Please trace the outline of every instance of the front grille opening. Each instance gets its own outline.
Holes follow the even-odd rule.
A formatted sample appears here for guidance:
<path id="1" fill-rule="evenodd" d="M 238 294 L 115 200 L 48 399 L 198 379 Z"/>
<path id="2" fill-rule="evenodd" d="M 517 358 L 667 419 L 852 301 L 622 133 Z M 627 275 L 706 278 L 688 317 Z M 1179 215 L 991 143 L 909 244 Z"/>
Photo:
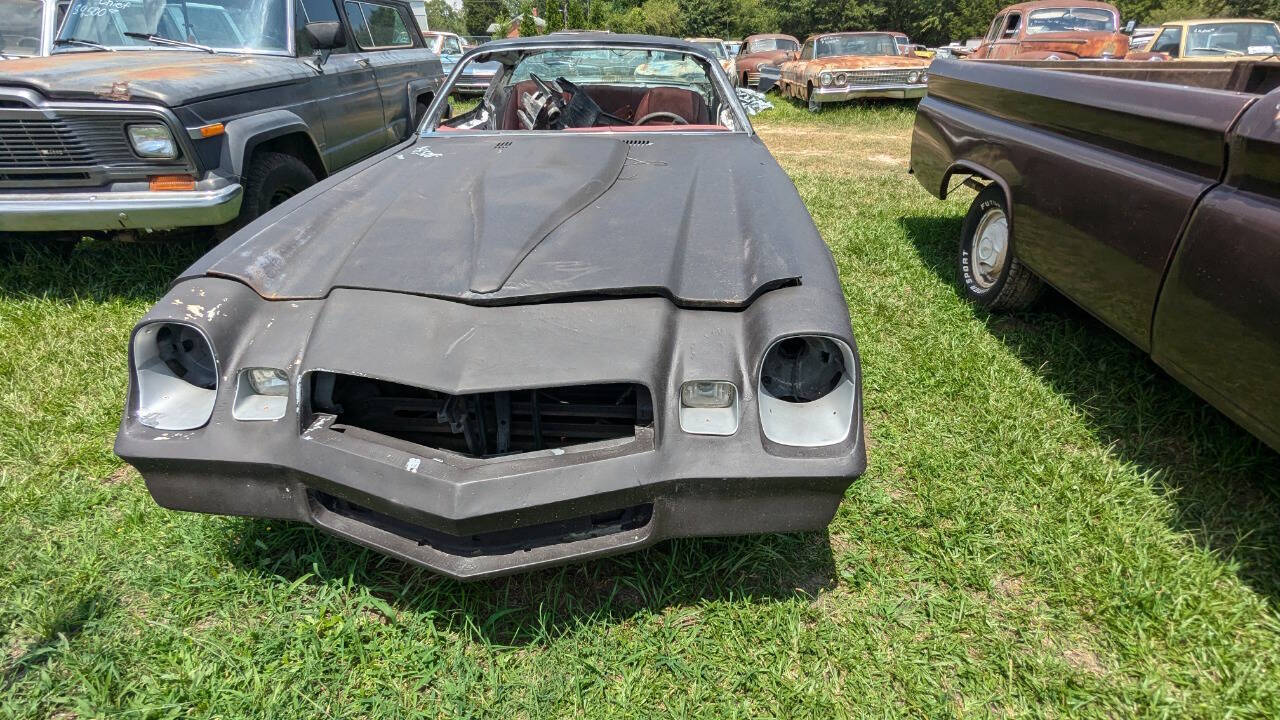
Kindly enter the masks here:
<path id="1" fill-rule="evenodd" d="M 312 374 L 312 410 L 336 415 L 332 429 L 356 428 L 430 448 L 446 450 L 476 458 L 488 458 L 635 437 L 637 427 L 650 427 L 654 423 L 651 396 L 646 387 L 628 383 L 600 384 L 456 395 L 379 380 L 337 373 L 317 372 Z"/>
<path id="2" fill-rule="evenodd" d="M 466 557 L 501 555 L 625 532 L 644 527 L 652 519 L 652 504 L 647 504 L 554 522 L 465 536 L 455 536 L 408 522 L 319 491 L 312 491 L 312 497 L 324 510 L 449 554 Z"/>

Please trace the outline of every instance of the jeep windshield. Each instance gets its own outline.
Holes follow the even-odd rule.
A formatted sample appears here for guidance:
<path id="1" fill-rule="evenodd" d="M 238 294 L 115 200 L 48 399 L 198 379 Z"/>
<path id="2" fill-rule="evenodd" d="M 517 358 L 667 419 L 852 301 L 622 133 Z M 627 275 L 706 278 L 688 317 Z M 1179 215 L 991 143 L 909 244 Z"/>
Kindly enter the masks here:
<path id="1" fill-rule="evenodd" d="M 815 58 L 856 55 L 873 56 L 890 55 L 898 55 L 897 47 L 892 36 L 887 34 L 871 34 L 834 35 L 817 38 Z"/>
<path id="2" fill-rule="evenodd" d="M 34 56 L 40 53 L 44 5 L 42 0 L 0 0 L 0 56 Z"/>
<path id="3" fill-rule="evenodd" d="M 150 49 L 180 51 L 204 51 L 281 53 L 289 51 L 285 0 L 73 0 L 58 38 L 101 45 L 113 49 Z M 59 51 L 77 51 L 76 44 L 63 44 Z"/>
<path id="4" fill-rule="evenodd" d="M 498 75 L 477 108 L 440 124 L 437 130 L 540 131 L 647 129 L 652 130 L 719 130 L 744 128 L 734 104 L 714 82 L 705 57 L 677 50 L 622 48 L 532 48 L 468 57 L 468 64 L 492 57 L 499 66 Z"/>
<path id="5" fill-rule="evenodd" d="M 1116 32 L 1117 20 L 1113 13 L 1108 10 L 1100 8 L 1081 8 L 1064 7 L 1035 10 L 1029 14 L 1026 31 L 1029 35 L 1054 32 Z"/>

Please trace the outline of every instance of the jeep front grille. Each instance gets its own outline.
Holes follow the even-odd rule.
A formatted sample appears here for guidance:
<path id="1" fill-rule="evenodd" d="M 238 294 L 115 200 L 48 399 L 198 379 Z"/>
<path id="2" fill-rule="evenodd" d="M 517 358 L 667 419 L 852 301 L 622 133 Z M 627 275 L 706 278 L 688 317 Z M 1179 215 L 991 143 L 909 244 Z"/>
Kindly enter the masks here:
<path id="1" fill-rule="evenodd" d="M 636 428 L 653 425 L 653 409 L 649 391 L 641 385 L 622 383 L 569 386 L 457 395 L 338 373 L 316 372 L 312 380 L 312 411 L 335 414 L 333 429 L 355 428 L 430 448 L 447 450 L 472 457 L 484 458 L 550 449 L 565 448 L 599 441 L 635 438 Z"/>
<path id="2" fill-rule="evenodd" d="M 138 158 L 129 146 L 124 125 L 130 120 L 116 116 L 73 116 L 53 118 L 33 114 L 27 117 L 0 117 L 0 170 L 33 169 L 55 169 L 73 167 L 156 165 L 157 161 Z M 159 161 L 164 165 L 170 161 Z"/>

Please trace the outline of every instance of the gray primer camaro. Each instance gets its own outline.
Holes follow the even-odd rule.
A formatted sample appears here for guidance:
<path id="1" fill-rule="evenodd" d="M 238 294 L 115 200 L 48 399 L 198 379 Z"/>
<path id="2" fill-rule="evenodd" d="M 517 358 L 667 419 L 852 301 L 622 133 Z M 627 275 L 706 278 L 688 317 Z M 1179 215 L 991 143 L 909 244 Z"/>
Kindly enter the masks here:
<path id="1" fill-rule="evenodd" d="M 139 469 L 156 501 L 172 509 L 295 520 L 457 578 L 485 577 L 641 548 L 667 538 L 823 529 L 866 462 L 861 423 L 861 376 L 848 313 L 833 262 L 793 186 L 759 140 L 715 58 L 687 42 L 643 36 L 580 34 L 492 42 L 465 55 L 447 82 L 454 82 L 469 62 L 498 62 L 502 67 L 477 109 L 445 121 L 441 99 L 430 109 L 416 138 L 332 176 L 254 222 L 190 267 L 136 327 L 130 345 L 131 386 L 115 452 Z"/>

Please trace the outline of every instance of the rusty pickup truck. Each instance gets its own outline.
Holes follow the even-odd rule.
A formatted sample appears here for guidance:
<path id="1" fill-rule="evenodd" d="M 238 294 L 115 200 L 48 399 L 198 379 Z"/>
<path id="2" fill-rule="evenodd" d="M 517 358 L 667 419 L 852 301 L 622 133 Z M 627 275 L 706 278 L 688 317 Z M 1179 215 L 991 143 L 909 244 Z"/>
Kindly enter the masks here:
<path id="1" fill-rule="evenodd" d="M 920 103 L 913 134 L 910 169 L 929 192 L 943 199 L 961 181 L 979 191 L 963 224 L 957 262 L 964 292 L 970 300 L 995 311 L 1026 307 L 1046 282 L 1148 353 L 1158 365 L 1273 448 L 1280 449 L 1280 167 L 1280 62 L 1166 63 L 981 63 L 940 59 L 932 63 L 928 96 Z"/>

